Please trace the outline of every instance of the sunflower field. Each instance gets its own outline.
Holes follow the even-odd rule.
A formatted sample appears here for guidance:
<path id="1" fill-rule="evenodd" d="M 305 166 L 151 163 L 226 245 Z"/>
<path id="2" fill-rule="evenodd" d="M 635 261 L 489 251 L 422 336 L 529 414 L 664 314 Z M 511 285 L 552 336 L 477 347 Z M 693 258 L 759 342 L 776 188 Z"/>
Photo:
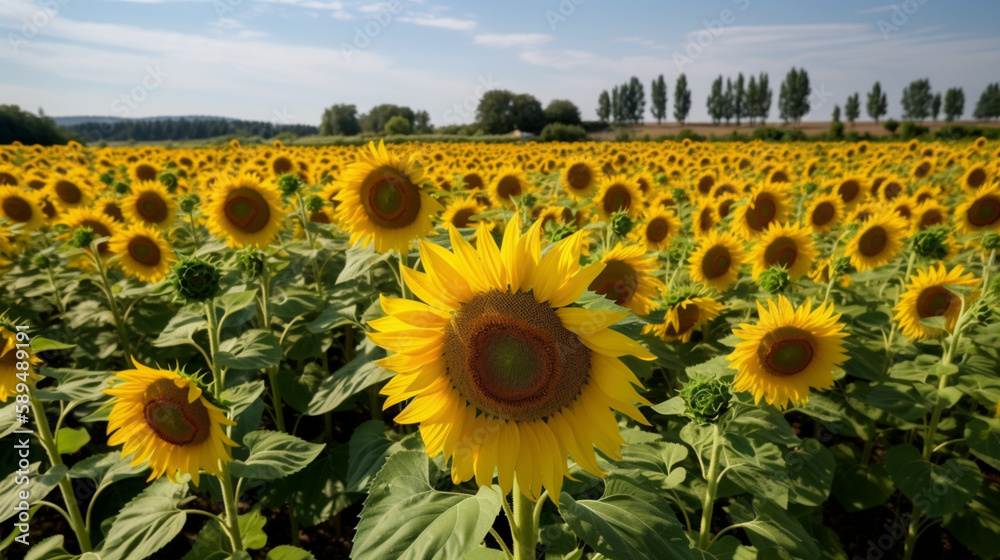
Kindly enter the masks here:
<path id="1" fill-rule="evenodd" d="M 1000 546 L 1000 144 L 976 142 L 780 143 L 420 143 L 335 147 L 230 144 L 195 148 L 0 146 L 0 457 L 0 557 L 38 560 L 207 559 L 700 559 L 997 558 Z"/>

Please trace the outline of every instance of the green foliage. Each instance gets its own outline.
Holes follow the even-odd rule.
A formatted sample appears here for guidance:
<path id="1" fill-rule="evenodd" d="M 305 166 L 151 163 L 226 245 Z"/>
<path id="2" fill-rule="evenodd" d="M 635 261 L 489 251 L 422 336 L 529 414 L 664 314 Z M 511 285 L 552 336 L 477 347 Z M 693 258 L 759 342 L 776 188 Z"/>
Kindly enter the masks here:
<path id="1" fill-rule="evenodd" d="M 328 136 L 331 135 L 337 135 L 350 136 L 358 134 L 361 130 L 358 118 L 356 106 L 352 104 L 335 104 L 324 111 L 318 131 L 320 135 Z"/>
<path id="2" fill-rule="evenodd" d="M 1000 82 L 995 82 L 988 85 L 982 93 L 973 112 L 973 117 L 978 120 L 987 120 L 1000 118 Z"/>
<path id="3" fill-rule="evenodd" d="M 872 89 L 867 96 L 866 110 L 869 116 L 877 123 L 882 116 L 887 115 L 887 95 L 882 90 L 880 82 L 876 81 Z"/>
<path id="4" fill-rule="evenodd" d="M 882 126 L 891 134 L 895 134 L 899 127 L 900 123 L 894 119 L 890 119 L 885 122 Z"/>
<path id="5" fill-rule="evenodd" d="M 412 131 L 412 124 L 404 117 L 399 115 L 395 115 L 386 122 L 384 129 L 384 133 L 387 135 L 409 135 Z"/>
<path id="6" fill-rule="evenodd" d="M 181 261 L 175 266 L 172 272 L 172 280 L 174 287 L 180 295 L 192 302 L 205 301 L 210 299 L 216 295 L 219 289 L 220 273 L 217 268 L 206 262 L 196 258 L 190 258 Z"/>
<path id="7" fill-rule="evenodd" d="M 587 138 L 587 134 L 584 128 L 578 125 L 570 125 L 559 123 L 550 123 L 542 129 L 539 139 L 543 141 L 574 142 L 585 141 Z"/>
<path id="8" fill-rule="evenodd" d="M 579 108 L 571 101 L 563 99 L 554 99 L 545 107 L 545 119 L 548 124 L 559 123 L 567 125 L 581 125 L 581 118 Z"/>
<path id="9" fill-rule="evenodd" d="M 51 118 L 46 117 L 42 111 L 37 115 L 21 110 L 19 106 L 3 104 L 0 108 L 0 145 L 18 142 L 27 145 L 40 145 L 47 146 L 59 144 L 66 144 L 69 140 L 64 130 L 60 129 Z"/>
<path id="10" fill-rule="evenodd" d="M 903 118 L 910 120 L 923 120 L 931 116 L 934 97 L 931 91 L 931 87 L 928 79 L 920 79 L 912 82 L 904 88 L 901 101 L 901 105 L 903 109 Z"/>
<path id="11" fill-rule="evenodd" d="M 808 75 L 805 69 L 797 69 L 793 67 L 788 73 L 780 88 L 779 97 L 779 115 L 785 123 L 791 122 L 798 123 L 810 110 L 810 102 L 811 88 Z"/>
<path id="12" fill-rule="evenodd" d="M 507 90 L 491 90 L 484 93 L 478 104 L 476 115 L 476 121 L 479 127 L 487 134 L 507 134 L 516 129 L 524 132 L 539 133 L 546 124 L 545 115 L 540 102 L 533 96 L 529 94 L 515 94 Z"/>
<path id="13" fill-rule="evenodd" d="M 673 113 L 675 120 L 682 124 L 686 121 L 688 115 L 691 107 L 691 93 L 688 87 L 687 82 L 686 75 L 682 73 L 678 76 L 674 90 L 674 108 Z"/>

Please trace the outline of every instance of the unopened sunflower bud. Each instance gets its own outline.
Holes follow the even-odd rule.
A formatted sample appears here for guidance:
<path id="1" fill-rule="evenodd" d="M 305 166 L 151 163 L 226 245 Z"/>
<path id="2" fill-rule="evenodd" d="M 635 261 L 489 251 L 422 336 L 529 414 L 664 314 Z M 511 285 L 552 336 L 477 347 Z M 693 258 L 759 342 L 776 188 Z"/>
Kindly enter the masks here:
<path id="1" fill-rule="evenodd" d="M 681 391 L 680 395 L 684 401 L 687 415 L 699 422 L 713 422 L 728 410 L 729 403 L 731 396 L 728 385 L 717 379 L 695 379 L 689 381 Z"/>
<path id="2" fill-rule="evenodd" d="M 278 181 L 278 186 L 284 195 L 291 196 L 298 192 L 301 186 L 301 181 L 295 176 L 291 174 L 285 174 L 280 177 Z"/>
<path id="3" fill-rule="evenodd" d="M 789 273 L 784 267 L 778 266 L 771 266 L 760 275 L 758 279 L 758 285 L 765 291 L 772 294 L 783 292 L 788 288 L 791 283 L 791 279 Z"/>
<path id="4" fill-rule="evenodd" d="M 200 203 L 200 197 L 196 194 L 187 194 L 180 197 L 179 206 L 182 211 L 186 213 L 191 213 Z"/>
<path id="5" fill-rule="evenodd" d="M 936 260 L 942 260 L 949 254 L 948 237 L 948 232 L 946 228 L 942 226 L 933 226 L 917 233 L 913 238 L 913 249 L 919 256 Z"/>
<path id="6" fill-rule="evenodd" d="M 208 300 L 215 296 L 219 287 L 220 274 L 216 267 L 197 258 L 189 258 L 179 262 L 173 269 L 173 284 L 178 293 L 188 300 L 195 302 Z"/>
<path id="7" fill-rule="evenodd" d="M 71 246 L 78 249 L 89 248 L 94 239 L 94 230 L 88 227 L 78 227 L 71 234 L 68 241 Z"/>
<path id="8" fill-rule="evenodd" d="M 1000 235 L 994 232 L 988 232 L 983 236 L 982 241 L 982 245 L 984 249 L 989 250 L 993 250 L 1000 249 Z"/>
<path id="9" fill-rule="evenodd" d="M 611 216 L 610 227 L 613 233 L 620 238 L 626 237 L 631 231 L 634 225 L 633 221 L 625 211 L 617 211 Z"/>
<path id="10" fill-rule="evenodd" d="M 310 195 L 306 200 L 305 205 L 307 211 L 312 212 L 317 212 L 323 208 L 324 202 L 321 196 L 315 195 Z"/>
<path id="11" fill-rule="evenodd" d="M 119 195 L 127 195 L 130 191 L 130 187 L 127 183 L 119 181 L 114 184 L 112 188 L 115 193 Z"/>
<path id="12" fill-rule="evenodd" d="M 39 269 L 46 269 L 51 266 L 51 262 L 48 256 L 44 254 L 40 253 L 33 256 L 31 261 L 34 266 Z"/>
<path id="13" fill-rule="evenodd" d="M 238 267 L 247 279 L 251 280 L 259 278 L 263 270 L 266 256 L 260 251 L 251 247 L 247 247 L 236 252 L 236 262 Z"/>

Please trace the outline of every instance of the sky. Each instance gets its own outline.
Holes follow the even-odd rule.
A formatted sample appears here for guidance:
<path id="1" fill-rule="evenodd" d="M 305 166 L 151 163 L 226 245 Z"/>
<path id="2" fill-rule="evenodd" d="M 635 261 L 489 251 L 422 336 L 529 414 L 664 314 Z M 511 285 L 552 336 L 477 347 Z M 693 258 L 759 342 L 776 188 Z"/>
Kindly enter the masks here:
<path id="1" fill-rule="evenodd" d="M 685 72 L 693 96 L 689 122 L 708 121 L 704 103 L 714 77 L 767 72 L 774 92 L 770 118 L 776 121 L 779 84 L 792 66 L 807 69 L 813 90 L 809 120 L 828 120 L 833 108 L 855 92 L 867 92 L 878 79 L 889 96 L 889 116 L 899 118 L 901 90 L 913 79 L 929 78 L 934 91 L 963 87 L 968 118 L 985 85 L 1000 80 L 1000 1 L 909 0 L 895 4 L 854 0 L 720 0 L 689 2 L 618 0 L 521 0 L 482 2 L 445 0 L 0 0 L 0 102 L 55 116 L 88 115 L 130 117 L 210 115 L 289 124 L 318 124 L 324 107 L 340 103 L 355 104 L 360 113 L 386 102 L 428 111 L 435 126 L 473 122 L 476 104 L 485 90 L 502 89 L 533 94 L 544 104 L 559 97 L 577 103 L 584 119 L 595 120 L 599 92 L 638 75 L 649 94 L 651 80 L 663 73 L 668 85 L 668 113 L 672 112 L 675 80 Z"/>

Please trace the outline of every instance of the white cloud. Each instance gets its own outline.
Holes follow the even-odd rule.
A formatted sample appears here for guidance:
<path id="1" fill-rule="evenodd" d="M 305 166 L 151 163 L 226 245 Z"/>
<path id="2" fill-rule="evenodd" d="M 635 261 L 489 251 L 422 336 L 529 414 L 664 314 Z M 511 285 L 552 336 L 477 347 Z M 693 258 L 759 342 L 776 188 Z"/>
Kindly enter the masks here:
<path id="1" fill-rule="evenodd" d="M 895 5 L 885 5 L 883 6 L 879 6 L 855 12 L 853 13 L 856 15 L 862 15 L 890 11 L 894 9 Z"/>
<path id="2" fill-rule="evenodd" d="M 474 36 L 474 43 L 481 45 L 503 48 L 514 47 L 527 47 L 536 46 L 550 41 L 554 38 L 550 35 L 533 33 L 513 33 L 511 34 L 483 34 Z"/>
<path id="3" fill-rule="evenodd" d="M 460 31 L 468 31 L 473 30 L 476 26 L 475 20 L 469 19 L 461 19 L 446 17 L 424 16 L 406 16 L 398 18 L 398 21 L 411 23 L 417 25 Z"/>

